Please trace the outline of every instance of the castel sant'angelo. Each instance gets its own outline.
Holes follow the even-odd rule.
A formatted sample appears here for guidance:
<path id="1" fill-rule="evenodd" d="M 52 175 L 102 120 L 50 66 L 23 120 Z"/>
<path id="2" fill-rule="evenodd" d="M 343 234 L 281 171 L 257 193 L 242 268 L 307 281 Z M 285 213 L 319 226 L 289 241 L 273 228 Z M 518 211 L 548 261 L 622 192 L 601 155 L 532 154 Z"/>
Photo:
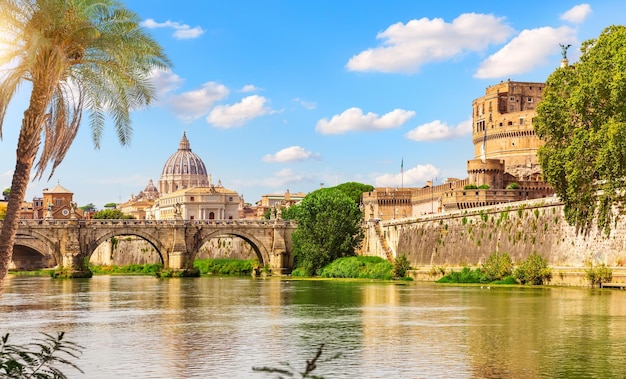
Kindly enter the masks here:
<path id="1" fill-rule="evenodd" d="M 395 218 L 414 217 L 430 213 L 487 206 L 517 201 L 541 198 L 550 196 L 555 192 L 548 184 L 542 181 L 541 169 L 538 162 L 537 151 L 542 143 L 535 134 L 533 123 L 536 107 L 541 100 L 545 84 L 538 82 L 518 82 L 507 80 L 487 88 L 485 95 L 472 101 L 472 142 L 474 146 L 474 158 L 467 161 L 467 179 L 448 178 L 443 184 L 435 185 L 430 181 L 424 188 L 377 188 L 363 196 L 365 218 L 386 220 Z"/>

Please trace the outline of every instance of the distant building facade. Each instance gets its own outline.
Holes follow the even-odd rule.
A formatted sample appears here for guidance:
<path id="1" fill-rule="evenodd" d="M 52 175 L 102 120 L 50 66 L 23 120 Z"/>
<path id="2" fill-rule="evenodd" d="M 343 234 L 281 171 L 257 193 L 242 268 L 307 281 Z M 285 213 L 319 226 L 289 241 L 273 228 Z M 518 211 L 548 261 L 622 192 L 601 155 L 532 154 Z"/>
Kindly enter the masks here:
<path id="1" fill-rule="evenodd" d="M 27 219 L 81 219 L 85 216 L 83 211 L 79 209 L 73 199 L 73 193 L 59 184 L 51 188 L 43 190 L 43 197 L 37 197 L 33 198 L 32 202 L 23 202 L 20 212 L 20 218 Z"/>
<path id="2" fill-rule="evenodd" d="M 440 186 L 428 181 L 424 188 L 377 188 L 373 191 L 363 195 L 363 205 L 366 219 L 380 219 L 384 220 L 405 217 L 413 217 L 425 214 L 458 209 L 464 209 L 546 197 L 554 194 L 554 190 L 542 180 L 541 169 L 538 162 L 537 151 L 542 144 L 534 131 L 533 122 L 536 106 L 541 100 L 545 84 L 536 82 L 515 82 L 509 80 L 487 88 L 485 95 L 474 100 L 472 104 L 472 140 L 474 147 L 474 159 L 467 161 L 467 169 L 468 177 L 464 179 L 449 178 Z"/>

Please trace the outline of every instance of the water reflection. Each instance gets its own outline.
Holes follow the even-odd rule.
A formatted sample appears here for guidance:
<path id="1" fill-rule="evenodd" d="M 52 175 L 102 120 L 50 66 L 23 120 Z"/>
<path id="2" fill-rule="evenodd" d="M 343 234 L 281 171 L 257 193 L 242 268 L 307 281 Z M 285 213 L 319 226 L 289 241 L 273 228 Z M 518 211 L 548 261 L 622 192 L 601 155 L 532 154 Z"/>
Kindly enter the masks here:
<path id="1" fill-rule="evenodd" d="M 444 287 L 428 284 L 404 284 L 346 281 L 304 281 L 239 278 L 158 279 L 149 277 L 119 277 L 97 276 L 87 280 L 51 280 L 47 278 L 8 277 L 0 304 L 2 332 L 11 332 L 14 342 L 25 341 L 41 332 L 65 331 L 70 339 L 86 347 L 78 365 L 88 373 L 83 376 L 69 371 L 70 377 L 105 378 L 195 378 L 272 377 L 251 371 L 252 366 L 278 366 L 280 362 L 290 362 L 298 372 L 320 343 L 326 343 L 325 357 L 341 352 L 342 358 L 320 363 L 316 374 L 331 378 L 516 378 L 623 377 L 623 361 L 626 356 L 626 291 L 559 288 Z"/>

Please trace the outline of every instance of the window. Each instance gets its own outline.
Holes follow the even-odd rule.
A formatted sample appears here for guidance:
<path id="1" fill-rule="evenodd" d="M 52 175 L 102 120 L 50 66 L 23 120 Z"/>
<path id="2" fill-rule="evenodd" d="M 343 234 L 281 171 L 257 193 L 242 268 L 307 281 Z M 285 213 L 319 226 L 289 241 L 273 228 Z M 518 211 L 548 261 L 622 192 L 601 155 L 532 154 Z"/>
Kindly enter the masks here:
<path id="1" fill-rule="evenodd" d="M 509 100 L 511 101 L 515 101 L 515 97 L 510 97 Z"/>
<path id="2" fill-rule="evenodd" d="M 191 203 L 192 202 L 196 201 L 194 200 L 194 196 L 191 196 L 190 199 Z"/>
<path id="3" fill-rule="evenodd" d="M 532 97 L 528 97 L 527 100 L 529 102 L 533 102 L 533 98 Z"/>
<path id="4" fill-rule="evenodd" d="M 233 197 L 231 195 L 229 198 L 229 201 L 233 202 L 231 201 L 233 201 Z"/>
<path id="5" fill-rule="evenodd" d="M 524 124 L 524 118 L 520 118 L 519 121 L 519 123 L 522 127 Z"/>

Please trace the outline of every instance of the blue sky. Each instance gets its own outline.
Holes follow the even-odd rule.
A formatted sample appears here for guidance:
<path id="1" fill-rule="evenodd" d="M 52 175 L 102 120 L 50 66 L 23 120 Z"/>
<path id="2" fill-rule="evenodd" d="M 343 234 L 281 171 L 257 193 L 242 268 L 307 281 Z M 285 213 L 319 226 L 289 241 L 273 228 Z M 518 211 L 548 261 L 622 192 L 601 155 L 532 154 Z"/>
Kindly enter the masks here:
<path id="1" fill-rule="evenodd" d="M 378 187 L 420 187 L 435 177 L 437 183 L 448 177 L 466 178 L 466 161 L 474 158 L 470 135 L 471 101 L 484 94 L 485 88 L 506 79 L 543 82 L 561 61 L 560 43 L 573 45 L 567 53 L 571 63 L 577 61 L 581 42 L 598 36 L 606 26 L 625 23 L 626 2 L 609 0 L 584 3 L 573 1 L 548 1 L 534 4 L 508 1 L 382 1 L 358 0 L 330 1 L 252 1 L 130 0 L 123 3 L 138 14 L 173 63 L 172 71 L 153 73 L 160 99 L 148 109 L 133 113 L 133 137 L 129 147 L 120 147 L 112 127 L 106 127 L 99 151 L 94 149 L 88 124 L 82 127 L 65 159 L 51 179 L 31 182 L 25 196 L 29 200 L 58 183 L 72 191 L 79 206 L 93 202 L 99 209 L 107 202 L 122 202 L 143 189 L 151 178 L 157 184 L 165 160 L 176 151 L 183 132 L 187 134 L 192 150 L 202 158 L 214 180 L 244 196 L 246 202 L 255 203 L 266 193 L 305 192 L 350 181 L 371 184 Z M 11 104 L 0 143 L 0 188 L 10 187 L 18 131 L 28 94 L 24 90 Z"/>

